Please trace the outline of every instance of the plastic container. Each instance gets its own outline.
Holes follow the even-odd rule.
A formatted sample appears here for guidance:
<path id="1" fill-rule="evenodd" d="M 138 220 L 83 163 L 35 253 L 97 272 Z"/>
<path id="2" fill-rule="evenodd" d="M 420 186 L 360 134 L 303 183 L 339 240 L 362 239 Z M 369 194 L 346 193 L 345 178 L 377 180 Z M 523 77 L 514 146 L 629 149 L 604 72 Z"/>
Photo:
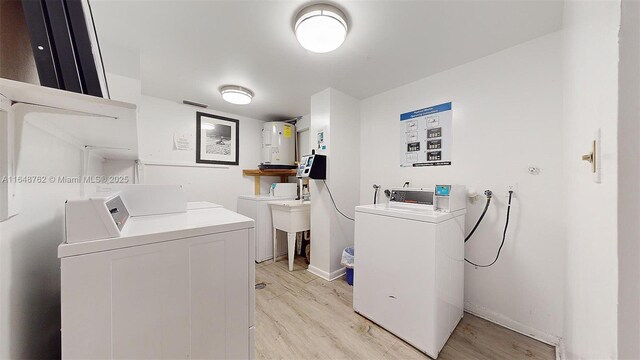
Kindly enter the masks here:
<path id="1" fill-rule="evenodd" d="M 349 285 L 353 286 L 353 282 L 354 270 L 353 268 L 346 268 L 346 280 Z"/>
<path id="2" fill-rule="evenodd" d="M 349 285 L 353 285 L 354 271 L 354 247 L 348 247 L 343 250 L 341 264 L 346 267 L 346 280 Z"/>

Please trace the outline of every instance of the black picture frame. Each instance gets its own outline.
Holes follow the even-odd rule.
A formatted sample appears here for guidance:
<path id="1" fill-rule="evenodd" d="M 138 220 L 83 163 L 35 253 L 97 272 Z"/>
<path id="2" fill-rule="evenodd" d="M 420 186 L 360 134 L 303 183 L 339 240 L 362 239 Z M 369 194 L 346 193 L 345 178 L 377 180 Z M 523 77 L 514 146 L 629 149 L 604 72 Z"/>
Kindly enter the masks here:
<path id="1" fill-rule="evenodd" d="M 239 120 L 235 119 L 202 112 L 196 112 L 196 163 L 206 164 L 229 165 L 239 165 Z M 214 125 L 212 129 L 204 129 L 206 131 L 214 132 L 211 136 L 205 133 L 205 143 L 203 144 L 203 124 Z M 219 125 L 219 130 L 214 129 L 216 124 Z M 229 154 L 225 154 L 228 150 Z"/>

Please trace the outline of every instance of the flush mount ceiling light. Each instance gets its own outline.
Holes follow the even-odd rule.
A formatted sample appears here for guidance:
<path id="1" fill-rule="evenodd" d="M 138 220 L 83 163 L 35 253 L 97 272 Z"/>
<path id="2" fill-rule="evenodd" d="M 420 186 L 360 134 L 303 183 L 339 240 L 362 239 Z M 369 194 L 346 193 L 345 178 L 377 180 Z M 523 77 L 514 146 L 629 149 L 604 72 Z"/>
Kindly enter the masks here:
<path id="1" fill-rule="evenodd" d="M 295 30 L 296 37 L 300 44 L 306 49 L 312 52 L 319 53 L 324 53 L 332 51 L 340 47 L 345 40 L 348 28 L 345 15 L 341 10 L 334 6 L 326 4 L 315 4 L 307 7 L 300 11 L 296 17 Z"/>
<path id="2" fill-rule="evenodd" d="M 254 93 L 250 90 L 246 88 L 239 86 L 231 85 L 227 85 L 220 88 L 220 92 L 224 100 L 230 103 L 235 104 L 242 105 L 249 104 L 252 100 Z"/>

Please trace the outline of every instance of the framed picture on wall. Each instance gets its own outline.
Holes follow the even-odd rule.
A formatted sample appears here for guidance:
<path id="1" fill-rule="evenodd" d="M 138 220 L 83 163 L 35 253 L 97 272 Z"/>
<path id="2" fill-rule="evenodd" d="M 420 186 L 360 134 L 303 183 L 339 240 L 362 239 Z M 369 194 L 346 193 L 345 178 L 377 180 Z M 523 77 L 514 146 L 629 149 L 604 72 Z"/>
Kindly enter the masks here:
<path id="1" fill-rule="evenodd" d="M 196 112 L 196 163 L 231 165 L 239 165 L 239 120 L 210 114 L 201 112 Z"/>

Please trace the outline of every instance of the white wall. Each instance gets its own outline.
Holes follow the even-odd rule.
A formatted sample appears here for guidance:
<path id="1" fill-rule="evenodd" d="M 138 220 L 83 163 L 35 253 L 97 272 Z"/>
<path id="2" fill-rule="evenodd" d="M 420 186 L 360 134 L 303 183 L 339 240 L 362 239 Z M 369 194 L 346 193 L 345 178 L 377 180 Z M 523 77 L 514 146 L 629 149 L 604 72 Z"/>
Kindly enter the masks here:
<path id="1" fill-rule="evenodd" d="M 567 251 L 566 261 L 565 322 L 564 335 L 568 358 L 612 359 L 617 357 L 617 285 L 618 281 L 617 262 L 617 177 L 618 37 L 620 18 L 620 1 L 589 2 L 585 1 L 567 1 L 565 6 L 564 77 L 563 166 L 565 174 L 565 196 Z M 593 183 L 588 163 L 580 160 L 582 154 L 588 153 L 596 128 L 601 128 L 602 184 Z"/>
<path id="2" fill-rule="evenodd" d="M 298 136 L 297 138 L 298 144 L 297 143 L 298 153 L 298 161 L 301 161 L 302 156 L 309 154 L 310 148 L 310 114 L 307 114 L 299 119 L 296 124 L 296 128 Z"/>
<path id="3" fill-rule="evenodd" d="M 331 121 L 330 130 L 331 146 L 328 159 L 328 177 L 327 182 L 339 209 L 349 217 L 355 218 L 354 212 L 355 206 L 359 205 L 360 163 L 360 154 L 358 150 L 360 146 L 360 102 L 354 98 L 331 88 Z M 343 267 L 340 263 L 343 250 L 349 246 L 353 246 L 354 238 L 354 222 L 349 220 L 338 214 L 336 210 L 332 207 L 330 211 L 332 219 L 331 233 L 330 272 L 342 271 Z M 326 201 L 327 189 L 323 187 L 318 194 Z"/>
<path id="4" fill-rule="evenodd" d="M 330 254 L 331 220 L 336 221 L 334 217 L 329 217 L 325 215 L 333 213 L 332 205 L 325 190 L 325 195 L 322 199 L 320 191 L 324 187 L 321 181 L 309 179 L 309 190 L 311 194 L 310 217 L 310 223 L 312 239 L 310 245 L 310 264 L 308 268 L 311 272 L 326 279 L 331 279 L 330 268 L 331 259 Z M 317 132 L 321 130 L 325 130 L 325 142 L 329 150 L 331 150 L 331 138 L 329 133 L 330 119 L 330 88 L 323 91 L 312 96 L 310 107 L 311 111 L 310 118 L 310 138 L 315 139 Z M 321 154 L 327 153 L 316 148 L 318 144 L 312 140 L 309 145 L 310 146 L 309 153 L 315 149 Z M 330 178 L 330 170 L 328 165 L 327 172 L 327 177 Z"/>
<path id="5" fill-rule="evenodd" d="M 243 177 L 242 169 L 256 169 L 261 160 L 261 141 L 262 121 L 207 109 L 201 109 L 143 95 L 139 108 L 138 125 L 140 158 L 144 166 L 142 176 L 146 184 L 182 184 L 185 188 L 189 201 L 208 201 L 220 204 L 231 210 L 236 210 L 238 195 L 254 194 L 254 177 Z M 239 166 L 195 166 L 195 148 L 196 110 L 232 118 L 238 119 L 240 134 Z M 175 150 L 173 140 L 174 132 L 183 133 L 191 133 L 193 137 L 193 146 L 191 151 Z M 269 183 L 281 181 L 276 177 L 262 177 L 262 193 L 268 193 Z M 149 165 L 152 163 L 160 163 L 166 165 Z M 167 166 L 180 164 L 192 166 Z"/>
<path id="6" fill-rule="evenodd" d="M 640 244 L 637 239 L 640 232 L 640 167 L 639 163 L 640 155 L 640 108 L 638 104 L 640 97 L 640 2 L 633 0 L 622 0 L 620 43 L 619 88 L 618 161 L 619 169 L 618 188 L 619 269 L 618 356 L 622 359 L 640 359 L 640 284 L 638 276 L 640 272 Z"/>
<path id="7" fill-rule="evenodd" d="M 21 211 L 18 215 L 0 224 L 0 346 L 0 358 L 20 359 L 25 358 L 60 358 L 60 265 L 57 256 L 57 246 L 64 241 L 64 202 L 69 198 L 81 196 L 82 184 L 23 184 L 19 186 Z M 82 150 L 28 124 L 24 128 L 22 145 L 19 158 L 19 175 L 46 176 L 80 176 L 83 162 Z M 93 157 L 90 175 L 101 175 L 101 161 Z"/>
<path id="8" fill-rule="evenodd" d="M 354 218 L 354 208 L 358 203 L 360 167 L 360 156 L 359 152 L 360 102 L 352 97 L 330 88 L 311 96 L 310 150 L 317 148 L 316 135 L 319 129 L 325 129 L 325 138 L 326 150 L 316 152 L 327 155 L 327 184 L 339 209 L 349 217 Z M 354 223 L 343 217 L 335 210 L 327 189 L 321 180 L 310 180 L 311 206 L 311 258 L 310 271 L 326 279 L 333 279 L 344 273 L 344 267 L 340 265 L 341 255 L 345 247 L 353 245 Z"/>
<path id="9" fill-rule="evenodd" d="M 134 168 L 134 162 L 129 160 L 105 160 L 103 163 L 103 170 L 104 174 L 111 176 L 126 177 L 129 181 L 126 183 L 133 184 L 134 182 L 135 175 Z"/>
<path id="10" fill-rule="evenodd" d="M 139 106 L 141 102 L 141 81 L 138 79 L 107 72 L 106 76 L 108 84 L 110 99 L 135 104 Z"/>
<path id="11" fill-rule="evenodd" d="M 410 181 L 412 187 L 432 186 L 436 183 L 462 184 L 477 190 L 492 189 L 495 196 L 487 216 L 466 247 L 466 256 L 476 262 L 487 263 L 492 261 L 499 245 L 505 220 L 507 184 L 517 184 L 508 236 L 499 261 L 492 268 L 480 269 L 465 265 L 465 300 L 467 309 L 495 321 L 550 342 L 557 342 L 562 333 L 565 248 L 564 240 L 561 185 L 562 157 L 562 102 L 561 33 L 554 33 L 367 99 L 362 101 L 360 203 L 371 204 L 373 194 L 372 183 L 381 184 L 383 189 L 402 186 L 405 181 Z M 452 166 L 413 168 L 401 168 L 399 161 L 399 114 L 452 101 L 454 126 Z M 466 226 L 468 234 L 485 204 L 483 200 L 468 204 Z M 541 173 L 535 177 L 526 173 L 529 166 L 541 167 Z"/>

